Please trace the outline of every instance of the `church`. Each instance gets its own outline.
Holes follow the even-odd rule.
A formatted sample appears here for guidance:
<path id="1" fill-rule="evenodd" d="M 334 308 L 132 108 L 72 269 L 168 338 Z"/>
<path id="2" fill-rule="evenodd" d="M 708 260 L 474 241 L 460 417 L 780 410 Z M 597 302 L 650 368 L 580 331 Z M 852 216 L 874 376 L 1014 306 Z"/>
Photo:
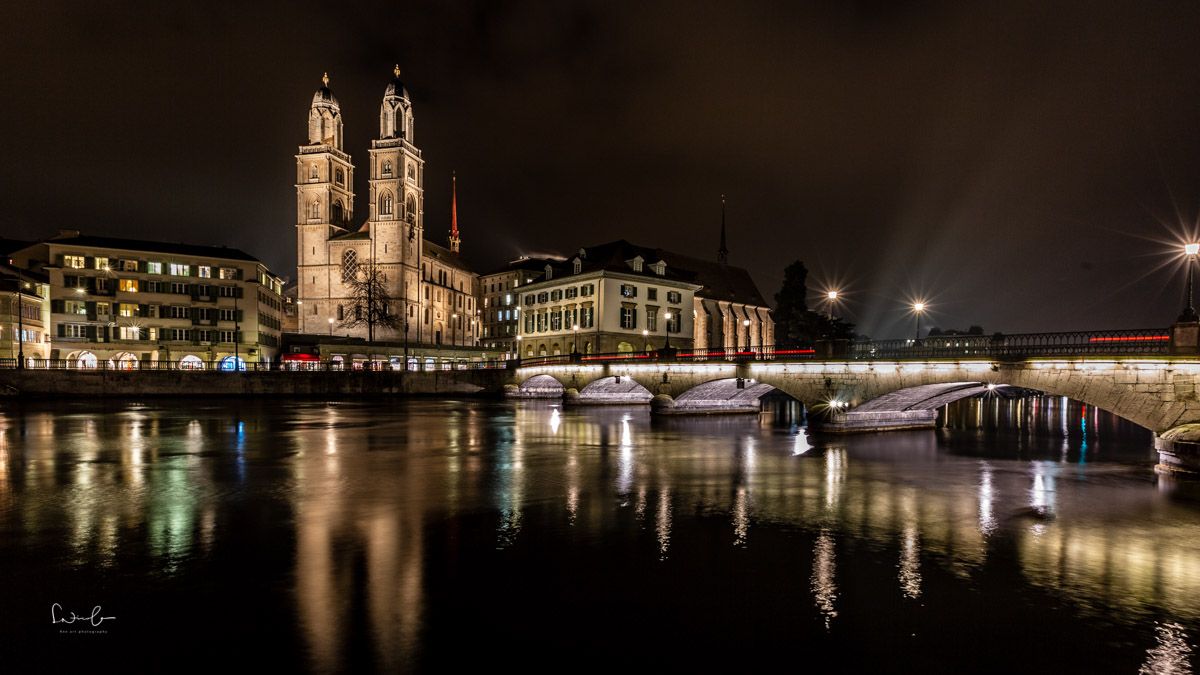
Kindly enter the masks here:
<path id="1" fill-rule="evenodd" d="M 410 97 L 396 66 L 383 94 L 379 114 L 379 134 L 368 151 L 369 188 L 366 220 L 355 225 L 354 165 L 343 145 L 343 118 L 339 102 L 331 90 L 327 73 L 313 96 L 308 118 L 307 141 L 296 154 L 297 300 L 298 329 L 301 333 L 337 335 L 416 345 L 477 346 L 480 330 L 477 277 L 459 257 L 461 241 L 457 224 L 456 193 L 451 203 L 451 226 L 445 246 L 426 239 L 424 202 L 425 168 L 421 151 L 414 143 L 414 116 Z"/>

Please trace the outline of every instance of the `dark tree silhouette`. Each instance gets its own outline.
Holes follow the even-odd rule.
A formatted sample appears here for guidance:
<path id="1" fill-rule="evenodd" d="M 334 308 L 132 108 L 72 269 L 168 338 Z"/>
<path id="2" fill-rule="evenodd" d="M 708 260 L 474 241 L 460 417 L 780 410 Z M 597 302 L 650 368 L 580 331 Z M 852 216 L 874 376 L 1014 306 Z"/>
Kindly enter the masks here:
<path id="1" fill-rule="evenodd" d="M 349 278 L 345 282 L 351 291 L 351 303 L 345 310 L 340 326 L 344 328 L 351 328 L 366 325 L 368 333 L 368 342 L 374 342 L 375 328 L 380 327 L 399 330 L 403 319 L 402 315 L 391 311 L 393 300 L 386 288 L 386 274 L 373 258 L 359 261 Z"/>
<path id="2" fill-rule="evenodd" d="M 776 343 L 781 346 L 809 346 L 821 339 L 852 339 L 854 324 L 810 310 L 807 305 L 808 288 L 806 284 L 808 271 L 803 262 L 797 260 L 787 266 L 784 271 L 784 280 L 779 292 L 775 293 L 776 307 L 774 314 L 776 325 Z"/>

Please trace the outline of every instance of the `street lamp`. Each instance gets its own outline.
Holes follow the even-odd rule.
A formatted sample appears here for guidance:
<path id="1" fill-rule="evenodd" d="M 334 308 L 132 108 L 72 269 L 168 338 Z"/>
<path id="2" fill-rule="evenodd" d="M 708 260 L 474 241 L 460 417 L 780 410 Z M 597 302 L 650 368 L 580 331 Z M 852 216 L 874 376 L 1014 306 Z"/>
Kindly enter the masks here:
<path id="1" fill-rule="evenodd" d="M 649 332 L 647 329 L 643 329 L 642 332 L 645 344 L 645 348 L 647 352 L 650 351 L 650 346 L 648 338 Z"/>
<path id="2" fill-rule="evenodd" d="M 749 329 L 751 322 L 748 318 L 743 320 L 742 324 L 745 329 L 746 337 L 744 348 L 750 348 L 750 331 Z"/>
<path id="3" fill-rule="evenodd" d="M 664 349 L 670 350 L 669 338 L 670 328 L 670 322 L 672 318 L 672 314 L 669 312 L 664 313 L 664 318 L 666 323 L 664 327 L 665 331 L 665 340 Z"/>
<path id="4" fill-rule="evenodd" d="M 1187 266 L 1188 272 L 1187 277 L 1186 300 L 1186 305 L 1181 315 L 1178 320 L 1182 322 L 1195 322 L 1200 320 L 1195 308 L 1193 300 L 1194 294 L 1194 271 L 1197 254 L 1200 253 L 1200 243 L 1189 243 L 1184 246 L 1185 253 L 1187 257 Z"/>
<path id="5" fill-rule="evenodd" d="M 456 334 L 455 325 L 457 321 L 458 316 L 457 312 L 452 314 L 451 329 L 451 346 L 455 346 L 455 340 Z"/>
<path id="6" fill-rule="evenodd" d="M 329 335 L 332 336 L 333 334 L 334 319 L 331 316 L 328 320 L 329 330 Z"/>
<path id="7" fill-rule="evenodd" d="M 912 309 L 915 315 L 916 323 L 916 331 L 914 343 L 919 342 L 920 336 L 920 319 L 922 314 L 926 308 L 926 303 L 919 301 L 912 303 Z"/>
<path id="8" fill-rule="evenodd" d="M 834 318 L 834 310 L 836 305 L 840 299 L 841 295 L 839 290 L 834 289 L 826 292 L 826 298 L 828 309 L 828 315 L 831 322 Z"/>
<path id="9" fill-rule="evenodd" d="M 573 348 L 572 353 L 578 353 L 577 344 L 579 325 L 574 323 L 573 328 Z"/>

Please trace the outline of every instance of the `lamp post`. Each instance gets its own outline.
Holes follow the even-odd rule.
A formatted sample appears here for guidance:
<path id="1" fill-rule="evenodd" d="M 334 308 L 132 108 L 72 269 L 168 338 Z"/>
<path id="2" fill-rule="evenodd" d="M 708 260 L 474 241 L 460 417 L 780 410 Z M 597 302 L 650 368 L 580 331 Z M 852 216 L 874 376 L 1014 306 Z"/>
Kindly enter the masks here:
<path id="1" fill-rule="evenodd" d="M 455 324 L 459 315 L 456 313 L 452 313 L 452 319 L 450 327 L 451 337 L 451 347 L 455 346 L 456 330 Z"/>
<path id="2" fill-rule="evenodd" d="M 23 349 L 24 338 L 23 321 L 23 309 L 22 288 L 24 284 L 19 268 L 17 271 L 18 279 L 16 299 L 18 323 L 18 346 L 17 369 L 25 369 L 25 361 Z"/>
<path id="3" fill-rule="evenodd" d="M 669 312 L 664 313 L 665 324 L 664 329 L 665 334 L 665 338 L 664 349 L 670 350 L 669 338 L 670 330 L 670 323 L 673 315 Z"/>
<path id="4" fill-rule="evenodd" d="M 926 307 L 925 303 L 919 301 L 912 304 L 912 309 L 915 315 L 916 329 L 914 344 L 918 343 L 920 340 L 920 318 Z"/>
<path id="5" fill-rule="evenodd" d="M 828 315 L 830 320 L 834 321 L 834 309 L 836 304 L 840 298 L 840 292 L 835 289 L 834 290 L 830 290 L 826 293 L 826 297 L 828 308 Z"/>
<path id="6" fill-rule="evenodd" d="M 578 353 L 578 346 L 577 342 L 578 338 L 579 325 L 577 323 L 573 325 L 573 348 L 572 353 Z"/>
<path id="7" fill-rule="evenodd" d="M 751 324 L 751 322 L 748 318 L 743 320 L 742 324 L 745 330 L 745 339 L 744 348 L 748 350 L 750 346 L 750 332 L 749 328 Z"/>
<path id="8" fill-rule="evenodd" d="M 1200 243 L 1189 243 L 1184 247 L 1187 258 L 1187 273 L 1186 304 L 1184 309 L 1178 320 L 1181 322 L 1196 322 L 1200 319 L 1194 306 L 1194 271 L 1197 254 L 1200 253 Z"/>
<path id="9" fill-rule="evenodd" d="M 334 320 L 332 317 L 328 318 L 329 334 L 332 338 L 333 332 Z"/>
<path id="10" fill-rule="evenodd" d="M 645 345 L 645 349 L 648 353 L 650 350 L 650 345 L 648 337 L 649 333 L 648 329 L 642 329 L 642 333 L 644 340 Z"/>

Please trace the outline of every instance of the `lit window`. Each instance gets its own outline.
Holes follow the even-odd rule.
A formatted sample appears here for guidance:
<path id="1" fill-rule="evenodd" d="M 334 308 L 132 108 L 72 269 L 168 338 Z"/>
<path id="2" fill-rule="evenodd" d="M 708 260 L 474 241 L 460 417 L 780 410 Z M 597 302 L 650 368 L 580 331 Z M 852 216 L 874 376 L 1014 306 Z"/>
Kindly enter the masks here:
<path id="1" fill-rule="evenodd" d="M 681 293 L 676 291 L 668 291 L 667 296 L 667 302 L 674 304 L 679 304 L 681 301 Z"/>
<path id="2" fill-rule="evenodd" d="M 127 292 L 138 292 L 138 279 L 123 279 L 125 278 L 119 280 L 119 290 Z"/>
<path id="3" fill-rule="evenodd" d="M 162 262 L 147 262 L 147 272 L 151 274 L 162 274 Z"/>
<path id="4" fill-rule="evenodd" d="M 620 292 L 623 297 L 633 298 L 637 297 L 637 289 L 635 286 L 628 284 L 622 284 L 620 287 Z"/>
<path id="5" fill-rule="evenodd" d="M 169 274 L 176 276 L 190 276 L 190 265 L 171 263 L 168 266 Z"/>
<path id="6" fill-rule="evenodd" d="M 198 276 L 202 278 L 211 278 L 211 266 L 200 266 L 198 269 Z"/>
<path id="7" fill-rule="evenodd" d="M 219 271 L 219 278 L 229 280 L 237 278 L 237 272 L 236 268 L 230 268 L 222 267 Z"/>
<path id="8" fill-rule="evenodd" d="M 96 257 L 94 260 L 94 268 L 98 270 L 102 270 L 107 271 L 110 267 L 108 258 Z"/>
<path id="9" fill-rule="evenodd" d="M 85 256 L 68 255 L 64 255 L 64 267 L 68 268 L 81 269 L 85 267 Z"/>

